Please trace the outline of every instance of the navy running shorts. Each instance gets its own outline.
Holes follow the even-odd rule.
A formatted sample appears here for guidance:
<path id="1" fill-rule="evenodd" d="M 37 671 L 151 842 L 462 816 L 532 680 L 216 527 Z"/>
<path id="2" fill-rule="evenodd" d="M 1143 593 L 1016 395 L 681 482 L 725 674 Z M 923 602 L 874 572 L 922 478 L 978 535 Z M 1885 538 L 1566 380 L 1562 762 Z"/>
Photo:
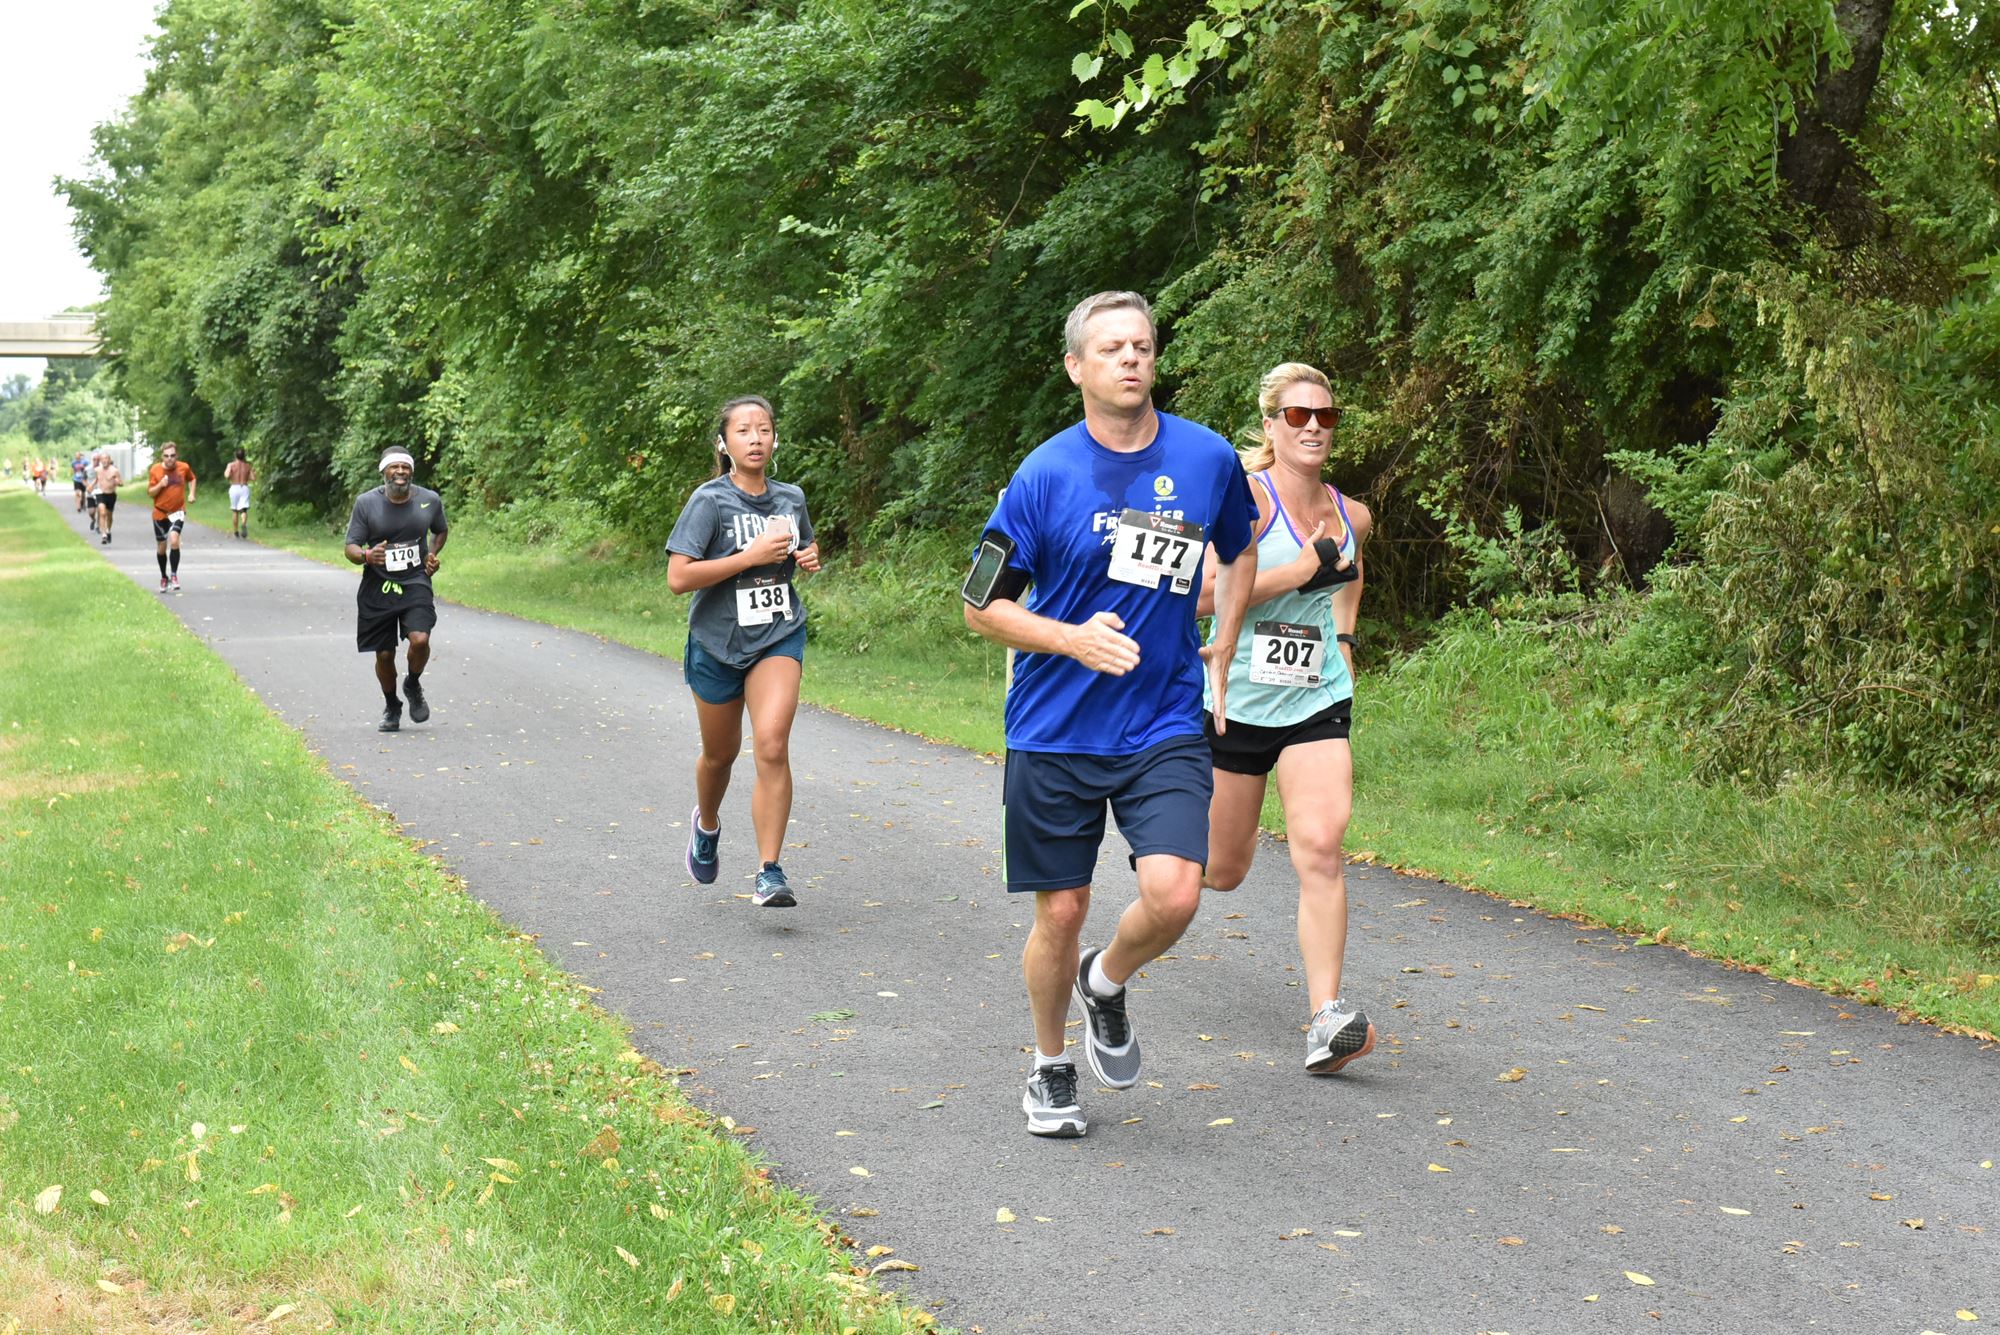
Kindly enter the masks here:
<path id="1" fill-rule="evenodd" d="M 1164 853 L 1205 865 L 1212 778 L 1210 750 L 1202 737 L 1191 735 L 1167 740 L 1133 756 L 1109 756 L 1012 750 L 1006 757 L 1003 791 L 1003 872 L 1009 892 L 1039 892 L 1090 885 L 1106 826 L 1107 804 L 1135 858 Z"/>
<path id="2" fill-rule="evenodd" d="M 750 670 L 765 658 L 784 655 L 803 663 L 806 644 L 806 626 L 802 623 L 797 629 L 766 651 L 754 662 L 741 668 L 732 667 L 707 652 L 690 636 L 683 654 L 684 679 L 691 690 L 702 702 L 713 705 L 728 704 L 744 695 L 744 683 Z"/>

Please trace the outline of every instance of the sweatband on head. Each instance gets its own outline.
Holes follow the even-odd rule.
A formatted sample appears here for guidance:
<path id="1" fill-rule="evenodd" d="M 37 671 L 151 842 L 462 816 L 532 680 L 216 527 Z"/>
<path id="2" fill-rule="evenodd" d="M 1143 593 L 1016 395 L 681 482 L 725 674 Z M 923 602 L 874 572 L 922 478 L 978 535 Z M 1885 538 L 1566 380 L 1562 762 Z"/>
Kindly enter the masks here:
<path id="1" fill-rule="evenodd" d="M 385 471 L 392 465 L 400 463 L 409 466 L 414 470 L 415 460 L 408 452 L 401 450 L 391 450 L 382 457 L 378 466 L 378 471 Z"/>

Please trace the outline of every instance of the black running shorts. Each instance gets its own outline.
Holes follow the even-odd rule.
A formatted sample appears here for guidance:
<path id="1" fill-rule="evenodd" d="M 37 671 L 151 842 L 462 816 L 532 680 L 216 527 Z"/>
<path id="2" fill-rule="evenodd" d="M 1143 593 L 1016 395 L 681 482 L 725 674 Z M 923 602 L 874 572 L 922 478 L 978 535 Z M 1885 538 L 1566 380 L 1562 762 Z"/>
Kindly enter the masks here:
<path id="1" fill-rule="evenodd" d="M 358 607 L 357 624 L 357 650 L 364 653 L 393 652 L 399 640 L 408 638 L 412 632 L 428 633 L 434 628 L 437 619 L 434 603 L 427 598 L 412 598 L 399 604 L 382 606 L 362 605 Z"/>
<path id="2" fill-rule="evenodd" d="M 1298 723 L 1280 727 L 1261 726 L 1230 719 L 1225 733 L 1216 734 L 1212 715 L 1204 714 L 1204 728 L 1214 768 L 1228 772 L 1257 776 L 1267 775 L 1274 769 L 1283 750 L 1291 746 L 1332 739 L 1347 739 L 1351 731 L 1352 698 L 1338 702 Z"/>

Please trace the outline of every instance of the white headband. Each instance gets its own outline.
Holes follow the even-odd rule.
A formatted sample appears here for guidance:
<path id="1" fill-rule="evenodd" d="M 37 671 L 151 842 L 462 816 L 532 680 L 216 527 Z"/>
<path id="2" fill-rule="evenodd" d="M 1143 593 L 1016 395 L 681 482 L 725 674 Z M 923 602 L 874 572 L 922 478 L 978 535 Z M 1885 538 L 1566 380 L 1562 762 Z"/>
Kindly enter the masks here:
<path id="1" fill-rule="evenodd" d="M 390 451 L 383 456 L 378 466 L 378 471 L 385 471 L 394 464 L 404 464 L 414 469 L 415 462 L 413 458 L 408 452 L 399 449 Z"/>

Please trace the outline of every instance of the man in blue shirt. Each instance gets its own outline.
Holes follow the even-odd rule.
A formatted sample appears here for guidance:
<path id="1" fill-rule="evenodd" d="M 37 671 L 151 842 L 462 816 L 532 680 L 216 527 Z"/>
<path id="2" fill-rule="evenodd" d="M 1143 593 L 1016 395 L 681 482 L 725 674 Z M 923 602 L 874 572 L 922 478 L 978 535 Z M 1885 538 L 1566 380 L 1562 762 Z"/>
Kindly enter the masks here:
<path id="1" fill-rule="evenodd" d="M 1023 1101 L 1031 1134 L 1075 1138 L 1088 1129 L 1077 1100 L 1075 1066 L 1064 1056 L 1064 1029 L 1072 991 L 1085 1010 L 1085 1054 L 1099 1081 L 1118 1089 L 1137 1083 L 1141 1055 L 1125 1007 L 1125 980 L 1178 941 L 1198 907 L 1212 777 L 1201 717 L 1204 660 L 1221 731 L 1227 676 L 1255 575 L 1254 506 L 1235 452 L 1215 432 L 1153 409 L 1157 336 L 1148 303 L 1135 292 L 1106 292 L 1085 299 L 1067 318 L 1065 368 L 1081 393 L 1085 418 L 1035 449 L 1019 467 L 990 519 L 965 594 L 967 624 L 981 635 L 1020 651 L 1007 697 L 1003 824 L 1007 889 L 1036 895 L 1035 921 L 1022 960 L 1036 1036 L 1036 1060 Z M 1140 889 L 1106 946 L 1078 953 L 1107 805 L 1130 846 Z M 1205 545 L 1217 551 L 1216 633 L 1209 649 L 1200 647 L 1195 611 Z"/>

